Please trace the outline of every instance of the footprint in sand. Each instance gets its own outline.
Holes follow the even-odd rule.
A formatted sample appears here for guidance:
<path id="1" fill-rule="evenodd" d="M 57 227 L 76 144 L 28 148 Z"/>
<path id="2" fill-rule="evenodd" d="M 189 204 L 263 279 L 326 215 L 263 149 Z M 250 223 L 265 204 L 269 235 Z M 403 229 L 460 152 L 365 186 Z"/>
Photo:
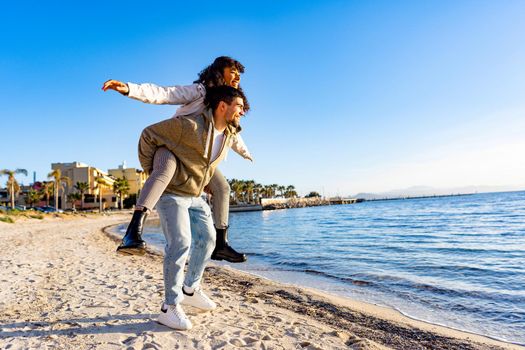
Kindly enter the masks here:
<path id="1" fill-rule="evenodd" d="M 259 340 L 253 337 L 245 337 L 244 339 L 243 337 L 243 341 L 247 344 L 251 344 L 254 343 L 258 341 Z"/>
<path id="2" fill-rule="evenodd" d="M 246 343 L 240 339 L 236 338 L 235 339 L 231 339 L 229 342 L 230 344 L 235 346 L 238 347 L 242 347 L 242 346 L 246 345 Z"/>
<path id="3" fill-rule="evenodd" d="M 284 321 L 281 317 L 275 316 L 269 316 L 267 317 L 270 321 L 275 322 L 284 322 Z"/>

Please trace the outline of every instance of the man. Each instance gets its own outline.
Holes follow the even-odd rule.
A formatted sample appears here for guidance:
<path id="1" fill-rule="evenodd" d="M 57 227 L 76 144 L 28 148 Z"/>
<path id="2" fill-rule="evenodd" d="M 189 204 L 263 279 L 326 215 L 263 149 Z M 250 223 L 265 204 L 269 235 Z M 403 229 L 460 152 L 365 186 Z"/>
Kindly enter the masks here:
<path id="1" fill-rule="evenodd" d="M 157 208 L 166 242 L 164 264 L 165 299 L 158 320 L 162 324 L 175 329 L 184 330 L 191 329 L 192 325 L 180 304 L 193 306 L 205 310 L 213 310 L 217 305 L 206 296 L 200 287 L 200 283 L 206 263 L 215 248 L 215 231 L 210 209 L 202 195 L 204 187 L 208 184 L 217 166 L 224 157 L 238 127 L 240 119 L 244 112 L 245 97 L 241 91 L 229 86 L 220 86 L 208 89 L 205 100 L 208 107 L 203 113 L 169 119 L 147 127 L 142 133 L 139 145 L 139 158 L 144 169 L 151 169 L 155 152 L 161 147 L 165 147 L 175 155 L 178 161 L 176 172 L 166 190 L 157 204 Z M 186 275 L 184 278 L 184 266 L 189 253 L 192 239 L 194 243 Z"/>
<path id="2" fill-rule="evenodd" d="M 177 110 L 174 117 L 182 115 L 199 114 L 205 109 L 204 100 L 207 88 L 216 86 L 227 85 L 241 90 L 240 85 L 241 75 L 245 68 L 239 61 L 227 56 L 220 56 L 200 72 L 196 81 L 190 85 L 179 85 L 164 87 L 149 83 L 145 84 L 126 83 L 111 79 L 105 82 L 102 88 L 104 91 L 111 90 L 117 91 L 121 94 L 145 103 L 181 105 Z M 165 148 L 161 148 L 156 151 L 152 169 L 144 169 L 149 171 L 149 176 L 144 185 L 137 200 L 134 212 L 122 241 L 116 251 L 122 254 L 144 254 L 146 245 L 142 237 L 142 232 L 146 218 L 158 201 L 175 173 L 177 162 L 175 155 Z M 230 186 L 225 178 L 217 168 L 207 187 L 212 194 L 213 216 L 216 229 L 216 247 L 212 255 L 212 259 L 240 263 L 246 261 L 246 255 L 238 252 L 230 246 L 228 240 Z M 246 159 L 253 160 L 239 133 L 232 144 L 230 148 Z M 249 109 L 249 104 L 245 102 L 245 111 Z"/>

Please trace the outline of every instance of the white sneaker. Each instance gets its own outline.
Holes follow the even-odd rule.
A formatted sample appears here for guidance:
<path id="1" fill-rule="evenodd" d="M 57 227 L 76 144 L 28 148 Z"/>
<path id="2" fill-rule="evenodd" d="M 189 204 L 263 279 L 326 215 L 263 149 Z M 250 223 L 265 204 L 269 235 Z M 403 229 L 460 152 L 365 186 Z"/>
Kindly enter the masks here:
<path id="1" fill-rule="evenodd" d="M 179 330 L 188 330 L 192 328 L 192 324 L 186 315 L 180 304 L 174 305 L 169 305 L 163 304 L 161 308 L 161 312 L 158 318 L 158 322 L 168 327 Z"/>
<path id="2" fill-rule="evenodd" d="M 195 307 L 203 310 L 208 311 L 214 310 L 218 306 L 211 299 L 199 288 L 194 290 L 192 295 L 189 295 L 184 292 L 184 297 L 181 303 L 182 304 Z"/>

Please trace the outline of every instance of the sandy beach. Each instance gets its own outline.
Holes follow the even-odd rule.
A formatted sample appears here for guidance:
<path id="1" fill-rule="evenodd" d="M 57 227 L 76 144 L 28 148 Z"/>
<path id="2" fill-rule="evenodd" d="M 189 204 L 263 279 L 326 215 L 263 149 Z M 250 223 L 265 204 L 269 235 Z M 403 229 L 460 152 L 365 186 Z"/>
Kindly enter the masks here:
<path id="1" fill-rule="evenodd" d="M 175 331 L 156 323 L 163 293 L 162 257 L 154 253 L 139 257 L 123 257 L 115 253 L 116 239 L 104 232 L 104 228 L 130 220 L 130 213 L 120 213 L 107 216 L 73 216 L 69 218 L 21 219 L 13 224 L 0 222 L 1 251 L 0 266 L 3 272 L 0 281 L 0 349 L 224 349 L 243 348 L 266 349 L 525 349 L 519 346 L 410 319 L 393 310 L 324 294 L 317 291 L 280 284 L 231 269 L 210 264 L 205 273 L 203 286 L 205 290 L 218 305 L 218 309 L 208 313 L 202 313 L 189 307 L 185 308 L 194 326 L 192 330 L 184 332 Z"/>

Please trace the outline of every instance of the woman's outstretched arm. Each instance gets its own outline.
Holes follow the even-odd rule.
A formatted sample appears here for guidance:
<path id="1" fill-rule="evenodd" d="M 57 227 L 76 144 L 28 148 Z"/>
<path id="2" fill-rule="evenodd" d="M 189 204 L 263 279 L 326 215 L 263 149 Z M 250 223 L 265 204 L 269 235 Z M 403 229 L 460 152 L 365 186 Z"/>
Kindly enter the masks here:
<path id="1" fill-rule="evenodd" d="M 165 87 L 149 83 L 142 84 L 126 83 L 111 79 L 104 83 L 102 88 L 105 92 L 109 89 L 114 90 L 126 96 L 146 103 L 155 104 L 164 104 L 185 105 L 205 96 L 206 90 L 202 84 L 185 85 Z"/>

